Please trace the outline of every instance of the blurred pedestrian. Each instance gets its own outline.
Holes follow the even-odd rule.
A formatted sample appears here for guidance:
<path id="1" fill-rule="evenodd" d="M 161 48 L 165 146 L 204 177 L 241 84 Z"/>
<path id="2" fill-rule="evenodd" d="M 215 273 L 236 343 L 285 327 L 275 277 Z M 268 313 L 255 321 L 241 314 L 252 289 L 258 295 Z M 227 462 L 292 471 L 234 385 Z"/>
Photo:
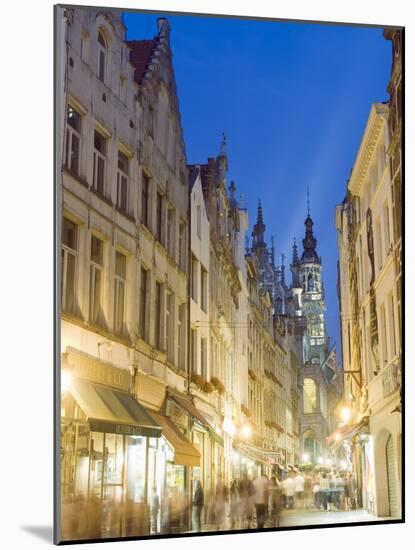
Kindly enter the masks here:
<path id="1" fill-rule="evenodd" d="M 244 473 L 239 485 L 239 489 L 241 505 L 241 511 L 243 526 L 244 527 L 250 528 L 253 516 L 254 506 L 253 495 L 254 497 L 254 489 L 252 480 Z"/>
<path id="2" fill-rule="evenodd" d="M 320 501 L 322 506 L 324 510 L 328 511 L 328 503 L 329 485 L 329 481 L 325 472 L 321 475 L 320 484 Z"/>
<path id="3" fill-rule="evenodd" d="M 313 490 L 312 477 L 309 473 L 305 473 L 304 478 L 304 507 L 308 509 L 312 508 L 313 506 Z"/>
<path id="4" fill-rule="evenodd" d="M 199 532 L 201 531 L 201 515 L 204 504 L 204 495 L 200 480 L 197 480 L 195 486 L 195 491 L 192 504 L 193 504 L 193 530 Z"/>
<path id="5" fill-rule="evenodd" d="M 312 484 L 312 488 L 314 499 L 314 507 L 318 509 L 320 509 L 322 504 L 321 505 L 320 490 L 320 477 L 318 474 L 313 476 Z"/>
<path id="6" fill-rule="evenodd" d="M 268 500 L 269 494 L 269 484 L 268 479 L 264 473 L 263 473 L 254 480 L 254 498 L 256 513 L 257 524 L 257 528 L 262 528 L 264 527 L 267 511 Z"/>
<path id="7" fill-rule="evenodd" d="M 227 492 L 223 483 L 219 481 L 216 486 L 215 505 L 215 521 L 217 529 L 219 531 L 224 523 L 225 517 L 225 511 Z"/>
<path id="8" fill-rule="evenodd" d="M 329 511 L 333 511 L 334 507 L 334 503 L 335 483 L 333 473 L 331 473 L 328 477 L 329 484 L 329 488 L 327 494 L 327 510 Z"/>
<path id="9" fill-rule="evenodd" d="M 234 529 L 238 518 L 239 510 L 239 496 L 238 485 L 235 479 L 231 484 L 229 493 L 230 503 L 230 529 Z"/>
<path id="10" fill-rule="evenodd" d="M 302 472 L 298 471 L 298 472 L 294 479 L 295 483 L 295 497 L 296 507 L 302 509 L 304 506 L 304 494 L 305 480 L 302 474 Z"/>
<path id="11" fill-rule="evenodd" d="M 269 513 L 270 527 L 279 527 L 279 523 L 281 503 L 281 492 L 279 483 L 275 476 L 273 476 L 270 481 L 269 488 L 269 507 L 268 505 Z"/>
<path id="12" fill-rule="evenodd" d="M 290 472 L 288 477 L 284 480 L 283 485 L 284 494 L 285 498 L 285 507 L 289 509 L 293 509 L 294 505 L 294 497 L 296 489 L 296 483 L 294 479 L 294 472 Z"/>

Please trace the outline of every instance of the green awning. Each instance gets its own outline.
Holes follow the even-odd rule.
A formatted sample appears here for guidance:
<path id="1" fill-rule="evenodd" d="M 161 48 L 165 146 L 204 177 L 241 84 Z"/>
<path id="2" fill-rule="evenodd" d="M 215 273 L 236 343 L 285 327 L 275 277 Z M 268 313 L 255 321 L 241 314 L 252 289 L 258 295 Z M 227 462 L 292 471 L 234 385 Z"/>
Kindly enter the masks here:
<path id="1" fill-rule="evenodd" d="M 93 383 L 86 380 L 74 377 L 71 381 L 70 391 L 87 418 L 91 431 L 120 434 L 134 436 L 161 437 L 161 428 L 144 408 L 130 393 L 102 385 Z"/>

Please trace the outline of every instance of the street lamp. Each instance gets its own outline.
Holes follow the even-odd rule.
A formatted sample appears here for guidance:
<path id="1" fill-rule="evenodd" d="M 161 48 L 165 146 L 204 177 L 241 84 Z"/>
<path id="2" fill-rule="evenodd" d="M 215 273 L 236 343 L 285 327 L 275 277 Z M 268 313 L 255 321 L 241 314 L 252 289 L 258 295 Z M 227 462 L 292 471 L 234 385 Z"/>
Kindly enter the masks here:
<path id="1" fill-rule="evenodd" d="M 302 458 L 304 462 L 308 462 L 310 458 L 310 455 L 308 453 L 304 453 L 302 456 Z"/>
<path id="2" fill-rule="evenodd" d="M 246 424 L 243 424 L 240 431 L 241 435 L 244 439 L 249 439 L 252 434 L 252 426 L 248 423 L 244 423 Z"/>
<path id="3" fill-rule="evenodd" d="M 343 422 L 346 423 L 351 419 L 352 412 L 350 407 L 345 406 L 345 407 L 342 408 L 340 412 L 340 416 Z"/>
<path id="4" fill-rule="evenodd" d="M 63 371 L 62 370 L 61 377 L 61 393 L 66 393 L 69 389 L 71 384 L 72 376 L 69 372 Z"/>

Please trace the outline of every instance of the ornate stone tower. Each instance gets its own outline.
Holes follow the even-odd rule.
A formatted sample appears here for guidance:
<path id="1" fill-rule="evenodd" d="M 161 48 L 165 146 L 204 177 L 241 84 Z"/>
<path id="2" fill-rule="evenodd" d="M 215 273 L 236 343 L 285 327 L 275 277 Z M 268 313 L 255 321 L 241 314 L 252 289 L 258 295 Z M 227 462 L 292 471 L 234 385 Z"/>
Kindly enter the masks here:
<path id="1" fill-rule="evenodd" d="M 324 314 L 326 308 L 322 275 L 322 261 L 317 252 L 317 241 L 313 233 L 313 223 L 308 205 L 308 212 L 305 221 L 305 236 L 302 242 L 303 250 L 300 261 L 297 254 L 296 245 L 294 245 L 293 260 L 291 268 L 293 275 L 293 291 L 297 294 L 300 301 L 300 310 L 305 326 L 303 337 L 302 400 L 302 413 L 300 422 L 301 444 L 304 460 L 315 464 L 326 456 L 328 452 L 326 441 L 329 431 L 329 407 L 330 381 L 325 375 L 323 366 L 328 354 L 327 338 Z"/>
<path id="2" fill-rule="evenodd" d="M 327 340 L 324 316 L 324 312 L 326 308 L 324 294 L 324 288 L 322 280 L 322 267 L 321 260 L 316 251 L 317 241 L 313 234 L 313 222 L 309 210 L 305 223 L 305 237 L 303 240 L 303 251 L 299 268 L 299 282 L 302 288 L 302 314 L 306 319 L 306 328 L 303 345 L 304 353 L 304 362 L 321 365 L 326 357 L 327 349 Z"/>

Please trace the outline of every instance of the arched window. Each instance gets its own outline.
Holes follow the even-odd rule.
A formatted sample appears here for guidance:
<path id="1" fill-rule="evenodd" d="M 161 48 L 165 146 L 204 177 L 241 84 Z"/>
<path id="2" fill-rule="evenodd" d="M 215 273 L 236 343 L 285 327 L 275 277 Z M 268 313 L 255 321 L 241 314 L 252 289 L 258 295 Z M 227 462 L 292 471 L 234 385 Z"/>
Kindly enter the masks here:
<path id="1" fill-rule="evenodd" d="M 310 378 L 304 378 L 303 395 L 303 406 L 305 414 L 313 413 L 317 412 L 316 385 L 314 380 Z"/>
<path id="2" fill-rule="evenodd" d="M 107 55 L 107 51 L 108 47 L 106 38 L 102 29 L 100 29 L 98 33 L 98 76 L 101 81 L 105 83 L 106 73 Z"/>

